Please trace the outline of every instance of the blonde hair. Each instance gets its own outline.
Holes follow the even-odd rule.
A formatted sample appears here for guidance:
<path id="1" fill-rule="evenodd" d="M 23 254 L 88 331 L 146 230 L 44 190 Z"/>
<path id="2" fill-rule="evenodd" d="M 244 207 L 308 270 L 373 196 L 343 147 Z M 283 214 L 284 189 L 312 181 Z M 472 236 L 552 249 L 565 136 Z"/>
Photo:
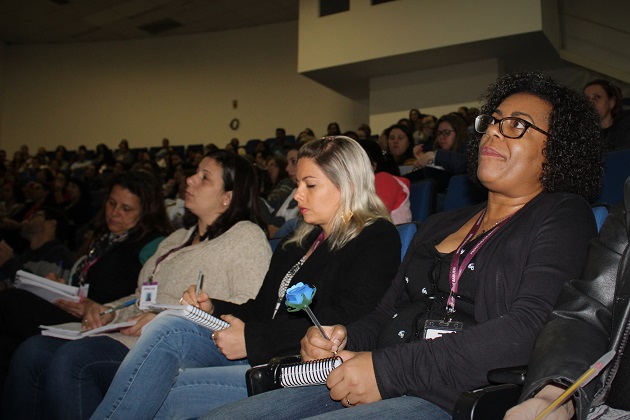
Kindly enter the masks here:
<path id="1" fill-rule="evenodd" d="M 359 234 L 363 229 L 379 218 L 391 220 L 387 210 L 375 190 L 373 169 L 365 151 L 355 140 L 344 136 L 331 136 L 308 142 L 301 147 L 298 154 L 298 161 L 303 158 L 310 158 L 322 171 L 325 175 L 340 191 L 340 203 L 339 208 L 331 223 L 331 232 L 328 239 L 329 249 L 333 250 L 341 248 Z M 286 244 L 293 243 L 303 246 L 306 238 L 317 227 L 303 222 L 293 236 Z"/>

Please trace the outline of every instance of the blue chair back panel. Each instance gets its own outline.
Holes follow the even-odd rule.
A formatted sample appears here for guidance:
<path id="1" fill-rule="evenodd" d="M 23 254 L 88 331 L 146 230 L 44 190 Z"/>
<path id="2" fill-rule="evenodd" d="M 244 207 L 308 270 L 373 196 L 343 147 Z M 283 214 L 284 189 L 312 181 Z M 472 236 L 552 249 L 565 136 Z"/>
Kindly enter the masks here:
<path id="1" fill-rule="evenodd" d="M 413 223 L 407 223 L 401 224 L 396 226 L 398 230 L 400 236 L 401 242 L 401 262 L 407 250 L 417 230 L 417 226 Z"/>
<path id="2" fill-rule="evenodd" d="M 605 206 L 593 206 L 592 209 L 596 220 L 597 228 L 598 232 L 599 232 L 604 222 L 607 217 L 609 212 L 607 207 Z"/>
<path id="3" fill-rule="evenodd" d="M 594 199 L 594 203 L 604 203 L 615 204 L 623 199 L 624 183 L 626 179 L 630 176 L 630 148 L 607 152 L 605 156 L 605 174 L 603 180 L 602 187 L 598 196 Z"/>
<path id="4" fill-rule="evenodd" d="M 444 203 L 443 210 L 451 210 L 460 208 L 479 203 L 483 201 L 487 198 L 485 191 L 474 183 L 466 174 L 462 175 L 455 175 L 450 178 L 448 187 Z"/>
<path id="5" fill-rule="evenodd" d="M 413 221 L 423 221 L 427 219 L 431 212 L 432 207 L 433 187 L 433 183 L 428 180 L 411 183 L 410 188 L 410 208 Z"/>

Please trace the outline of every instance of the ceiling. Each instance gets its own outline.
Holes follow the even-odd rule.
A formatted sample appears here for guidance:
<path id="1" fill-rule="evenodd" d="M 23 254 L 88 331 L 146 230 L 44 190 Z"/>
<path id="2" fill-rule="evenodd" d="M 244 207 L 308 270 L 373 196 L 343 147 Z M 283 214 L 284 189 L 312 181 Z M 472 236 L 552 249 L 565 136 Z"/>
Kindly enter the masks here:
<path id="1" fill-rule="evenodd" d="M 235 29 L 298 20 L 299 0 L 0 0 L 0 41 L 9 44 L 38 44 L 94 42 L 137 39 L 153 37 L 181 35 Z"/>

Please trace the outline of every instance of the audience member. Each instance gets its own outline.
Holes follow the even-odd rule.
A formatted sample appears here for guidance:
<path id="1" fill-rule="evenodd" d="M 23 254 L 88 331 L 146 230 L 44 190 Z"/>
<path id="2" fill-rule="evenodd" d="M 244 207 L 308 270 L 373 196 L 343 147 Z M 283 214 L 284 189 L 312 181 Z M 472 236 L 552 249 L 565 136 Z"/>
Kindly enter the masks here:
<path id="1" fill-rule="evenodd" d="M 412 136 L 408 126 L 397 124 L 389 127 L 386 134 L 388 140 L 387 147 L 397 165 L 404 166 L 413 165 L 415 161 L 413 153 L 413 149 L 414 145 Z"/>
<path id="2" fill-rule="evenodd" d="M 298 188 L 296 194 L 305 221 L 290 240 L 277 247 L 261 289 L 256 298 L 240 306 L 210 298 L 205 292 L 196 297 L 194 285 L 184 294 L 183 299 L 215 315 L 223 314 L 230 327 L 213 333 L 179 317 L 166 317 L 153 321 L 146 329 L 119 369 L 105 398 L 94 414 L 94 418 L 152 418 L 156 416 L 168 418 L 194 418 L 213 407 L 227 402 L 246 398 L 245 372 L 250 366 L 268 361 L 271 356 L 281 354 L 295 354 L 299 348 L 299 340 L 311 323 L 304 311 L 290 314 L 282 304 L 285 288 L 301 281 L 317 287 L 316 299 L 311 306 L 320 320 L 355 319 L 371 310 L 388 284 L 400 260 L 400 242 L 398 233 L 389 220 L 386 210 L 374 192 L 374 178 L 368 159 L 357 142 L 339 135 L 309 142 L 300 149 L 298 161 Z"/>
<path id="3" fill-rule="evenodd" d="M 451 419 L 453 406 L 460 393 L 486 384 L 489 369 L 528 363 L 534 341 L 565 282 L 579 274 L 586 256 L 589 241 L 597 232 L 594 218 L 587 201 L 596 193 L 603 169 L 597 117 L 581 93 L 564 88 L 539 72 L 503 75 L 489 90 L 482 112 L 496 119 L 477 128 L 485 134 L 472 140 L 469 151 L 472 173 L 488 190 L 488 202 L 435 215 L 420 225 L 392 285 L 372 314 L 346 326 L 342 323 L 322 327 L 330 340 L 315 328 L 310 328 L 302 341 L 301 358 L 309 360 L 338 355 L 345 361 L 329 375 L 326 385 L 278 389 L 227 405 L 206 414 L 205 418 L 307 418 L 321 414 L 333 419 L 398 418 Z M 435 329 L 442 324 L 447 330 Z"/>
<path id="4" fill-rule="evenodd" d="M 387 163 L 385 157 L 377 143 L 371 140 L 361 140 L 360 144 L 367 154 L 375 174 L 375 187 L 376 193 L 383 202 L 391 216 L 392 220 L 395 224 L 407 223 L 412 221 L 412 216 L 410 208 L 410 183 L 408 179 L 393 175 L 387 171 Z"/>
<path id="5" fill-rule="evenodd" d="M 622 112 L 622 97 L 620 88 L 612 83 L 602 79 L 598 79 L 590 82 L 584 87 L 584 93 L 593 104 L 599 115 L 602 128 L 602 135 L 608 150 L 620 149 L 630 147 L 630 113 L 626 113 Z"/>
<path id="6" fill-rule="evenodd" d="M 334 136 L 341 135 L 341 131 L 338 123 L 336 122 L 332 122 L 328 124 L 327 129 L 327 136 Z"/>
<path id="7" fill-rule="evenodd" d="M 4 241 L 0 241 L 0 291 L 12 286 L 17 270 L 23 270 L 41 276 L 45 276 L 51 272 L 61 273 L 64 268 L 69 270 L 73 262 L 72 255 L 65 243 L 68 235 L 68 220 L 62 211 L 52 208 L 43 208 L 35 213 L 23 226 L 21 230 L 22 237 L 29 242 L 29 247 L 20 255 L 15 254 L 13 248 Z"/>
<path id="8" fill-rule="evenodd" d="M 117 149 L 114 153 L 114 158 L 117 162 L 121 162 L 126 168 L 130 168 L 135 161 L 135 157 L 129 147 L 128 139 L 122 139 L 119 144 Z"/>
<path id="9" fill-rule="evenodd" d="M 288 221 L 297 218 L 300 213 L 297 202 L 294 198 L 296 190 L 295 187 L 287 196 L 282 204 L 271 214 L 271 218 L 268 229 L 270 237 L 274 237 L 277 231 Z M 297 181 L 296 176 L 299 145 L 293 145 L 287 153 L 287 160 L 286 171 L 289 179 L 294 183 L 294 188 Z"/>
<path id="10" fill-rule="evenodd" d="M 84 294 L 90 296 L 77 303 L 65 300 L 57 300 L 53 304 L 23 289 L 8 289 L 0 294 L 0 378 L 4 378 L 8 364 L 15 348 L 28 337 L 39 334 L 39 325 L 80 321 L 93 304 L 108 302 L 133 293 L 142 264 L 152 255 L 163 236 L 171 230 L 165 211 L 161 189 L 151 177 L 141 173 L 130 173 L 114 178 L 107 194 L 107 200 L 97 219 L 96 235 L 89 252 L 74 265 L 70 280 L 72 285 L 81 287 Z M 53 279 L 63 282 L 54 272 L 48 275 Z"/>
<path id="11" fill-rule="evenodd" d="M 357 135 L 360 140 L 371 140 L 371 129 L 369 125 L 365 124 L 360 124 L 356 131 Z"/>
<path id="12" fill-rule="evenodd" d="M 435 192 L 441 192 L 447 189 L 451 176 L 465 173 L 467 169 L 466 150 L 469 136 L 467 126 L 463 117 L 456 112 L 442 116 L 438 121 L 434 151 L 423 152 L 423 146 L 415 146 L 413 150 L 416 159 L 413 165 L 416 170 L 411 172 L 406 176 L 413 181 L 429 178 L 436 181 Z"/>
<path id="13" fill-rule="evenodd" d="M 292 191 L 295 185 L 295 181 L 289 176 L 286 168 L 288 164 L 287 160 L 283 156 L 273 155 L 268 158 L 266 162 L 266 170 L 268 175 L 269 183 L 268 192 L 262 197 L 266 199 L 269 206 L 275 211 L 282 204 Z"/>
<path id="14" fill-rule="evenodd" d="M 20 416 L 35 418 L 51 416 L 58 419 L 87 418 L 96 409 L 123 359 L 139 338 L 141 329 L 156 316 L 146 309 L 142 310 L 134 305 L 111 314 L 100 316 L 103 311 L 135 298 L 142 303 L 141 292 L 148 278 L 157 285 L 157 301 L 163 304 L 176 304 L 180 299 L 182 291 L 195 281 L 199 270 L 207 277 L 203 288 L 215 298 L 236 304 L 255 298 L 268 267 L 271 253 L 262 222 L 257 197 L 257 184 L 252 166 L 245 159 L 224 151 L 216 151 L 205 156 L 197 171 L 187 181 L 186 206 L 193 217 L 186 227 L 174 232 L 161 243 L 156 252 L 144 265 L 137 279 L 137 288 L 135 293 L 104 305 L 92 305 L 85 313 L 83 321 L 87 329 L 136 317 L 138 323 L 118 333 L 72 341 L 40 336 L 32 337 L 19 348 L 13 361 L 5 392 L 4 417 L 13 418 Z"/>

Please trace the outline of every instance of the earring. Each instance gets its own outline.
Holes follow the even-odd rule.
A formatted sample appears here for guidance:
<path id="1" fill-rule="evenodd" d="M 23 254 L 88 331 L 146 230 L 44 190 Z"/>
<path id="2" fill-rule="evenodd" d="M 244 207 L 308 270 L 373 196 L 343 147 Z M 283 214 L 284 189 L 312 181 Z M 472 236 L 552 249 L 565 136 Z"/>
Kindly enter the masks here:
<path id="1" fill-rule="evenodd" d="M 348 224 L 353 215 L 353 212 L 351 211 L 350 210 L 347 216 L 346 215 L 345 211 L 342 211 L 340 216 L 344 224 Z"/>

